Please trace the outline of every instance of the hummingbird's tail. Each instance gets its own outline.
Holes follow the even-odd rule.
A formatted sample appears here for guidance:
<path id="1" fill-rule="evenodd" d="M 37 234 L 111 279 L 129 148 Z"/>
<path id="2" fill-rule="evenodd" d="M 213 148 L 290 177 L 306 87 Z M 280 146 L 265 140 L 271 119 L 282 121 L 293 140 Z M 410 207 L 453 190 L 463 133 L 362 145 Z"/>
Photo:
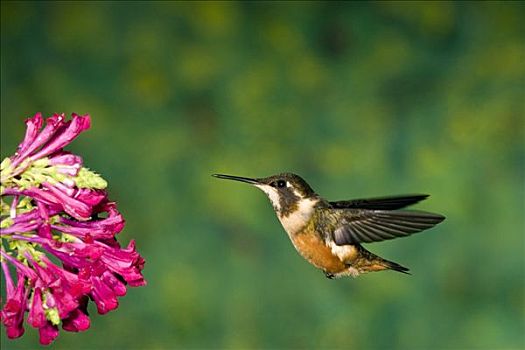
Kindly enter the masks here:
<path id="1" fill-rule="evenodd" d="M 409 268 L 403 266 L 395 262 L 384 259 L 374 254 L 367 250 L 363 247 L 359 245 L 358 248 L 360 255 L 360 261 L 355 261 L 359 265 L 358 269 L 364 272 L 368 272 L 386 270 L 392 270 L 406 274 L 410 275 Z"/>
<path id="2" fill-rule="evenodd" d="M 382 259 L 383 262 L 388 269 L 392 270 L 406 274 L 411 275 L 410 271 L 409 273 L 409 268 L 403 266 L 397 263 L 384 259 Z"/>

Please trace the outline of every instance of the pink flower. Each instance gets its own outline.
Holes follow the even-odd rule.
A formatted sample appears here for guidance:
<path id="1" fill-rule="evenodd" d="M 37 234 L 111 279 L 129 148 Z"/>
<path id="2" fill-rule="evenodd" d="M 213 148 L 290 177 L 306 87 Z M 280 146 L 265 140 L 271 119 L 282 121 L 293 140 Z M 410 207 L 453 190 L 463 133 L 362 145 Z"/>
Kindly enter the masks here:
<path id="1" fill-rule="evenodd" d="M 17 338 L 23 335 L 25 330 L 23 326 L 24 314 L 26 309 L 27 297 L 27 291 L 25 288 L 25 281 L 23 277 L 19 275 L 16 287 L 14 286 L 6 263 L 2 260 L 2 269 L 3 269 L 6 281 L 6 302 L 0 313 L 1 322 L 5 325 L 8 338 L 12 339 Z"/>
<path id="2" fill-rule="evenodd" d="M 67 331 L 73 332 L 77 332 L 87 330 L 90 326 L 90 320 L 87 314 L 87 311 L 78 308 L 70 313 L 69 317 L 63 320 L 63 329 Z"/>
<path id="3" fill-rule="evenodd" d="M 39 328 L 44 326 L 47 321 L 43 307 L 42 292 L 42 288 L 35 288 L 33 294 L 33 301 L 30 307 L 29 313 L 27 321 L 29 324 L 35 328 Z"/>
<path id="4" fill-rule="evenodd" d="M 39 328 L 40 343 L 43 345 L 49 345 L 58 335 L 59 331 L 57 326 L 52 324 L 49 320 L 43 326 Z"/>
<path id="5" fill-rule="evenodd" d="M 73 113 L 73 119 L 66 122 L 64 114 L 59 115 L 55 114 L 46 120 L 46 125 L 42 131 L 38 133 L 43 121 L 41 113 L 37 113 L 33 118 L 29 118 L 26 122 L 27 128 L 25 140 L 19 146 L 18 150 L 12 158 L 13 166 L 17 166 L 26 160 L 33 161 L 44 157 L 61 149 L 68 144 L 82 132 L 90 127 L 90 119 L 89 115 L 83 116 L 79 116 Z"/>
<path id="6" fill-rule="evenodd" d="M 74 235 L 80 238 L 84 238 L 89 237 L 93 239 L 102 240 L 112 238 L 115 234 L 120 232 L 123 228 L 125 223 L 123 218 L 116 208 L 115 203 L 107 203 L 102 206 L 94 209 L 95 214 L 107 213 L 107 218 L 95 219 L 85 222 L 81 222 L 64 217 L 60 218 L 58 223 L 50 225 L 53 229 Z"/>
<path id="7" fill-rule="evenodd" d="M 109 200 L 106 190 L 107 183 L 98 175 L 83 166 L 82 158 L 62 149 L 90 125 L 90 116 L 73 115 L 71 120 L 66 121 L 64 115 L 56 114 L 44 121 L 40 113 L 26 121 L 27 128 L 25 137 L 14 156 L 4 159 L 0 165 L 1 173 L 1 184 L 0 259 L 5 279 L 6 299 L 0 312 L 1 321 L 9 338 L 17 338 L 24 334 L 23 320 L 28 311 L 27 324 L 39 329 L 40 344 L 49 345 L 59 334 L 59 324 L 66 331 L 77 332 L 86 330 L 91 326 L 87 310 L 88 299 L 94 301 L 100 314 L 104 314 L 118 307 L 118 298 L 126 294 L 128 286 L 141 286 L 146 284 L 142 274 L 144 259 L 136 252 L 135 241 L 131 241 L 127 248 L 122 248 L 116 239 L 116 235 L 123 230 L 125 222 L 115 203 Z M 16 284 L 11 275 L 9 264 L 16 270 Z M 54 263 L 47 255 L 51 255 L 61 261 L 61 266 Z"/>

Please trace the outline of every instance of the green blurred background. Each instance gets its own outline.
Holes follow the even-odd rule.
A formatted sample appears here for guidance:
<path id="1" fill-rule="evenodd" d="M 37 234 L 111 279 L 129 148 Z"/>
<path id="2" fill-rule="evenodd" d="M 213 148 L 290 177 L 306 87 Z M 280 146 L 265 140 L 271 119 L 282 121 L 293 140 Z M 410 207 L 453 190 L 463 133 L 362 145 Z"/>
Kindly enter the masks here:
<path id="1" fill-rule="evenodd" d="M 91 308 L 92 328 L 78 335 L 62 331 L 52 349 L 320 348 L 349 349 L 524 349 L 524 292 L 525 45 L 524 2 L 430 2 L 265 3 L 1 2 L 1 138 L 2 158 L 13 153 L 24 132 L 23 120 L 36 112 L 90 113 L 93 127 L 69 147 L 83 156 L 88 167 L 103 174 L 110 184 L 110 193 L 128 220 L 120 239 L 125 243 L 134 237 L 146 261 L 147 287 L 130 290 L 116 311 L 101 317 Z M 387 272 L 332 281 L 297 256 L 264 195 L 249 186 L 212 179 L 214 172 L 256 177 L 293 171 L 305 177 L 317 191 L 331 200 L 419 192 L 433 194 L 420 208 L 446 214 L 447 220 L 434 230 L 409 238 L 366 246 L 370 250 L 412 268 L 413 277 Z M 2 328 L 2 349 L 37 348 L 38 334 L 27 325 L 24 338 L 9 342 Z"/>

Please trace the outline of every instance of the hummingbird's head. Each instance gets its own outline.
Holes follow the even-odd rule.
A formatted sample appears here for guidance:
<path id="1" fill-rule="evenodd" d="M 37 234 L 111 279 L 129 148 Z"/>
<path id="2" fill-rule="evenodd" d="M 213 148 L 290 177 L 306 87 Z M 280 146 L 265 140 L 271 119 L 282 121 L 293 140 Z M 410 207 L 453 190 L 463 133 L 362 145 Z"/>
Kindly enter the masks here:
<path id="1" fill-rule="evenodd" d="M 270 200 L 276 212 L 280 215 L 287 215 L 297 209 L 301 201 L 317 197 L 317 195 L 309 185 L 298 175 L 291 173 L 284 173 L 263 178 L 254 178 L 256 179 L 242 177 L 218 174 L 214 174 L 213 176 L 223 179 L 233 180 L 248 183 L 262 190 Z"/>

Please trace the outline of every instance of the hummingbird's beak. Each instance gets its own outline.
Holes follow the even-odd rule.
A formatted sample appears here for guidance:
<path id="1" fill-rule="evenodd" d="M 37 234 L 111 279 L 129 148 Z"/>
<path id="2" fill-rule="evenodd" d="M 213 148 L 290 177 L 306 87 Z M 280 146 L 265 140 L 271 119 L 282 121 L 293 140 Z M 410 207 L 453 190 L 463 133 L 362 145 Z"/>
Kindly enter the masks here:
<path id="1" fill-rule="evenodd" d="M 213 174 L 212 176 L 222 179 L 233 180 L 248 183 L 254 185 L 259 184 L 259 181 L 255 179 L 243 177 L 227 175 L 219 174 Z"/>

